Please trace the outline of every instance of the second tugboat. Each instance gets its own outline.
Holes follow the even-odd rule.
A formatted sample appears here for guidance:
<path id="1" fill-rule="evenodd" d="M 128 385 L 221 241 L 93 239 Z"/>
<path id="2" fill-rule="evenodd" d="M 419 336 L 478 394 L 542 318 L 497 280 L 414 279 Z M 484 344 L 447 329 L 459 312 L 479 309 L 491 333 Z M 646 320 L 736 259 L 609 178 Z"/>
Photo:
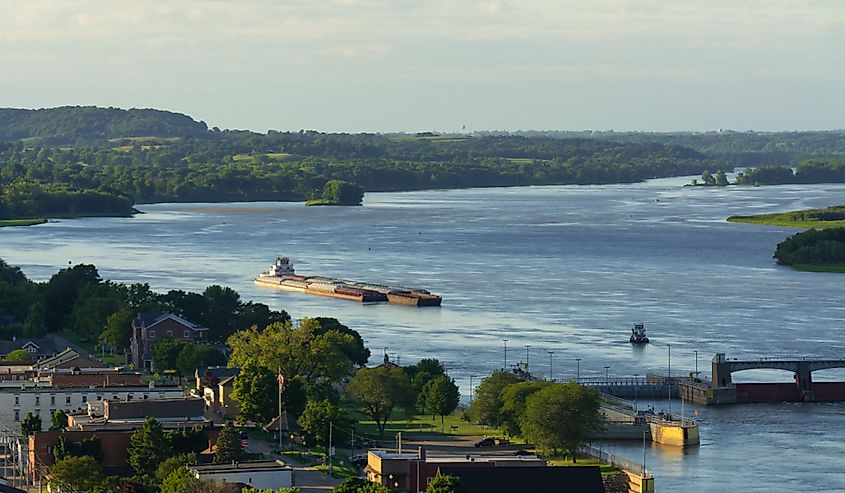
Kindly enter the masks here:
<path id="1" fill-rule="evenodd" d="M 271 267 L 254 279 L 255 284 L 281 289 L 317 295 L 351 300 L 361 302 L 386 302 L 416 306 L 440 306 L 442 298 L 423 289 L 418 289 L 384 285 L 314 276 L 304 276 L 295 274 L 293 265 L 288 257 L 278 257 Z"/>
<path id="2" fill-rule="evenodd" d="M 649 339 L 646 334 L 645 328 L 643 323 L 635 323 L 632 329 L 632 333 L 630 337 L 630 343 L 635 344 L 649 344 Z"/>

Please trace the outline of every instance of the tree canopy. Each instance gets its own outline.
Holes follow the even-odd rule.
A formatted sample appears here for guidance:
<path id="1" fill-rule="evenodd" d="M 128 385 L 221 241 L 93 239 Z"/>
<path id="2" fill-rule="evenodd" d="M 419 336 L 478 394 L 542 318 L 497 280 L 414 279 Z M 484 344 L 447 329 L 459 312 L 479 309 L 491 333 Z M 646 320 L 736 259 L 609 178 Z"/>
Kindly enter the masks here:
<path id="1" fill-rule="evenodd" d="M 347 391 L 354 400 L 360 403 L 365 413 L 375 421 L 379 434 L 383 436 L 386 423 L 392 415 L 395 408 L 411 408 L 414 403 L 414 395 L 410 380 L 401 368 L 394 366 L 381 366 L 373 368 L 361 368 L 352 377 L 347 387 Z"/>
<path id="2" fill-rule="evenodd" d="M 600 407 L 600 394 L 595 388 L 585 387 L 574 382 L 550 384 L 528 397 L 521 423 L 522 436 L 540 448 L 549 451 L 554 455 L 556 451 L 563 450 L 575 460 L 578 449 L 590 436 L 600 428 L 601 423 L 599 411 Z"/>

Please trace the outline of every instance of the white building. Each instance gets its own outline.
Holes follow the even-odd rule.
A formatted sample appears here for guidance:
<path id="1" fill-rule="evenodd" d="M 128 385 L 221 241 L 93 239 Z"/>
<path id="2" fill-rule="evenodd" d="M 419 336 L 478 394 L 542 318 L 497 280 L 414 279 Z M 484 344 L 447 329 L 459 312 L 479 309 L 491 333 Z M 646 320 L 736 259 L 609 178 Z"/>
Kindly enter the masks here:
<path id="1" fill-rule="evenodd" d="M 189 466 L 195 478 L 206 480 L 221 481 L 229 483 L 241 483 L 256 489 L 266 489 L 277 490 L 284 487 L 288 488 L 292 486 L 292 468 L 280 460 L 272 461 L 257 461 L 228 464 L 214 464 Z"/>
<path id="2" fill-rule="evenodd" d="M 40 416 L 43 430 L 49 428 L 51 416 L 54 412 L 61 409 L 69 414 L 83 412 L 92 415 L 103 415 L 103 399 L 115 400 L 158 399 L 180 397 L 184 395 L 184 391 L 178 387 L 125 386 L 77 388 L 62 388 L 35 386 L 31 383 L 20 382 L 18 387 L 0 387 L 0 429 L 6 430 L 14 435 L 20 435 L 20 423 L 29 412 Z"/>

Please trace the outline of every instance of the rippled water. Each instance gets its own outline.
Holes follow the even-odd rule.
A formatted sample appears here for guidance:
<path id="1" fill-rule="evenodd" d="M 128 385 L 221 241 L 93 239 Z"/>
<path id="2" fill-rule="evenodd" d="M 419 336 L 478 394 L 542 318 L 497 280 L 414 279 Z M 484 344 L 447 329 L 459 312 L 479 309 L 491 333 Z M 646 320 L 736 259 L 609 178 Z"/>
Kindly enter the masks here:
<path id="1" fill-rule="evenodd" d="M 706 371 L 714 352 L 750 357 L 780 355 L 845 357 L 845 275 L 796 272 L 773 264 L 774 246 L 795 230 L 724 222 L 727 215 L 788 210 L 845 203 L 845 186 L 827 185 L 710 189 L 681 187 L 688 179 L 678 178 L 631 185 L 538 187 L 367 194 L 364 208 L 310 208 L 288 203 L 211 204 L 161 204 L 138 207 L 147 213 L 133 218 L 98 218 L 60 221 L 29 228 L 0 229 L 0 256 L 40 281 L 68 263 L 95 263 L 105 278 L 127 282 L 149 282 L 156 290 L 182 289 L 200 291 L 212 283 L 230 285 L 247 298 L 289 311 L 293 317 L 333 316 L 361 332 L 377 359 L 384 348 L 405 363 L 425 357 L 440 357 L 468 394 L 469 377 L 483 375 L 503 365 L 502 339 L 508 339 L 508 363 L 526 359 L 527 344 L 532 371 L 548 374 L 550 349 L 555 378 L 587 377 L 620 376 L 667 370 L 670 343 L 672 373 L 693 371 L 697 350 L 700 369 Z M 702 427 L 702 447 L 682 454 L 665 447 L 649 447 L 646 463 L 657 474 L 659 491 L 845 490 L 845 473 L 837 465 L 845 455 L 845 404 L 781 404 L 698 409 Z M 259 288 L 250 281 L 278 255 L 291 255 L 299 272 L 424 287 L 444 296 L 442 309 L 370 305 Z M 635 351 L 626 341 L 632 321 L 645 321 L 654 344 Z M 736 374 L 735 381 L 790 381 L 787 373 L 755 371 Z M 613 450 L 642 461 L 642 445 L 612 445 Z M 814 380 L 845 380 L 845 370 L 814 373 Z"/>

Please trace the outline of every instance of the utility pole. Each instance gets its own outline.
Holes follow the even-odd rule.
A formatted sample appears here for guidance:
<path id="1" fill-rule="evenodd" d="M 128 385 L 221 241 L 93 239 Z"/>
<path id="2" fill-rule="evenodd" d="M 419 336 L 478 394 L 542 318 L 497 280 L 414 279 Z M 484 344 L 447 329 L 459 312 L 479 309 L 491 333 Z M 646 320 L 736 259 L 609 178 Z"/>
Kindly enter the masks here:
<path id="1" fill-rule="evenodd" d="M 554 381 L 553 372 L 553 368 L 552 359 L 553 351 L 549 350 L 547 352 L 549 356 L 549 379 L 550 381 Z"/>
<path id="2" fill-rule="evenodd" d="M 283 382 L 282 375 L 280 367 L 278 369 L 277 378 L 279 386 L 278 393 L 278 415 L 277 422 L 278 444 L 278 453 L 281 454 L 282 444 L 282 426 L 281 422 L 282 410 L 282 402 Z"/>
<path id="3" fill-rule="evenodd" d="M 469 390 L 470 394 L 470 404 L 472 404 L 473 396 L 473 381 L 474 375 L 470 375 L 470 386 Z"/>
<path id="4" fill-rule="evenodd" d="M 333 456 L 334 448 L 332 445 L 332 440 L 333 422 L 330 421 L 329 438 L 327 454 L 329 459 L 329 477 L 332 478 L 333 468 Z"/>
<path id="5" fill-rule="evenodd" d="M 503 370 L 507 372 L 507 345 L 508 339 L 503 339 L 504 347 L 504 363 Z"/>
<path id="6" fill-rule="evenodd" d="M 694 350 L 695 356 L 695 373 L 697 379 L 698 377 L 698 351 L 696 350 Z"/>
<path id="7" fill-rule="evenodd" d="M 529 351 L 531 347 L 531 345 L 525 345 L 526 351 L 526 363 L 525 368 L 527 373 L 528 372 L 529 366 L 529 360 L 530 356 Z"/>
<path id="8" fill-rule="evenodd" d="M 608 373 L 610 366 L 604 366 L 605 371 L 605 375 L 606 379 L 605 380 L 605 384 L 608 385 L 609 383 L 609 378 Z"/>
<path id="9" fill-rule="evenodd" d="M 577 367 L 576 368 L 576 383 L 580 383 L 580 364 L 581 358 L 576 358 Z"/>

